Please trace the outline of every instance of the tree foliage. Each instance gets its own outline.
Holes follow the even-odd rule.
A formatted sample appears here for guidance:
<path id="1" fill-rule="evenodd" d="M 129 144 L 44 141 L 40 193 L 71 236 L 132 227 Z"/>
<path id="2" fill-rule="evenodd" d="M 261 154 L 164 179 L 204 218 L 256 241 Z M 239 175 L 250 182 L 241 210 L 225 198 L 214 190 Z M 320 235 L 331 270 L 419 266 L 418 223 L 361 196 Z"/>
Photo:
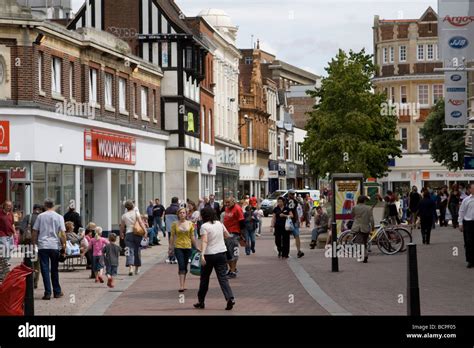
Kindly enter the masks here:
<path id="1" fill-rule="evenodd" d="M 393 114 L 388 115 L 382 111 L 382 104 L 387 102 L 385 94 L 375 93 L 372 82 L 376 69 L 371 55 L 366 54 L 364 50 L 357 52 L 350 51 L 348 54 L 342 50 L 331 61 L 326 69 L 328 76 L 322 79 L 321 87 L 307 93 L 319 101 L 310 114 L 310 118 L 306 128 L 307 132 L 307 137 L 302 147 L 303 152 L 306 156 L 306 160 L 313 174 L 324 177 L 328 173 L 347 173 L 351 172 L 362 173 L 367 177 L 374 177 L 379 178 L 386 175 L 390 158 L 401 157 L 400 141 L 395 140 L 397 119 Z"/>
<path id="2" fill-rule="evenodd" d="M 430 142 L 430 151 L 431 157 L 434 161 L 439 163 L 451 170 L 462 170 L 464 165 L 465 143 L 465 130 L 447 131 L 442 129 L 447 127 L 445 123 L 445 100 L 440 100 L 429 115 L 423 127 L 420 132 L 426 140 Z"/>

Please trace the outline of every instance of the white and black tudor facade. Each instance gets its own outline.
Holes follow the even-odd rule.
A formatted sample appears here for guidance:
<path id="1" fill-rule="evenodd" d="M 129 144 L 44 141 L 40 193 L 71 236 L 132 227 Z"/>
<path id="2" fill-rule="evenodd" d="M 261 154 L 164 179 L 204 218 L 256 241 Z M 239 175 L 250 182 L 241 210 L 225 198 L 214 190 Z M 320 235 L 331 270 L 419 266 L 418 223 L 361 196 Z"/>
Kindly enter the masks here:
<path id="1" fill-rule="evenodd" d="M 161 86 L 161 128 L 171 134 L 167 149 L 167 173 L 166 177 L 167 197 L 175 196 L 197 200 L 201 191 L 200 116 L 200 83 L 205 77 L 205 60 L 208 50 L 204 42 L 191 31 L 184 21 L 185 17 L 173 0 L 87 0 L 68 27 L 71 31 L 84 27 L 90 27 L 100 30 L 110 32 L 129 43 L 133 54 L 160 66 L 164 75 Z M 149 160 L 164 160 L 158 158 Z"/>

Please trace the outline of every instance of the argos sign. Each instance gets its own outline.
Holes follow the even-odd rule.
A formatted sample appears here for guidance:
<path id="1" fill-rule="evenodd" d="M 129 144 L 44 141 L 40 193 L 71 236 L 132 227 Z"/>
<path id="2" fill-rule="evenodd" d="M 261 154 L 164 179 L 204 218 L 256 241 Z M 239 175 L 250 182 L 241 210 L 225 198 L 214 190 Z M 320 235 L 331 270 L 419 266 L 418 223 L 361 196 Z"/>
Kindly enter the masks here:
<path id="1" fill-rule="evenodd" d="M 464 27 L 468 25 L 473 22 L 474 22 L 474 16 L 450 16 L 448 15 L 444 17 L 443 22 L 447 22 L 454 26 L 459 27 Z"/>

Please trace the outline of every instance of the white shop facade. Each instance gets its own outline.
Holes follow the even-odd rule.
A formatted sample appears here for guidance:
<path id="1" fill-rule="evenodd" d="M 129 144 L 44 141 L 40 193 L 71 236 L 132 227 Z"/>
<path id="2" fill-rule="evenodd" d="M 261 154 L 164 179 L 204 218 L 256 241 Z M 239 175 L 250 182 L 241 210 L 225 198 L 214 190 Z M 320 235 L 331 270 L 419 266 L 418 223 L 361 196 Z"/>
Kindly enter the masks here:
<path id="1" fill-rule="evenodd" d="M 61 115 L 45 110 L 21 108 L 0 108 L 0 138 L 6 146 L 1 146 L 0 161 L 0 200 L 11 199 L 15 207 L 27 214 L 35 203 L 42 203 L 46 197 L 54 199 L 58 213 L 63 214 L 67 211 L 70 200 L 75 200 L 77 210 L 81 215 L 84 224 L 93 221 L 105 231 L 117 231 L 124 211 L 123 204 L 128 199 L 135 200 L 141 212 L 146 214 L 146 206 L 151 199 L 160 198 L 165 203 L 165 147 L 169 137 L 165 132 L 154 133 L 119 125 L 84 118 Z"/>

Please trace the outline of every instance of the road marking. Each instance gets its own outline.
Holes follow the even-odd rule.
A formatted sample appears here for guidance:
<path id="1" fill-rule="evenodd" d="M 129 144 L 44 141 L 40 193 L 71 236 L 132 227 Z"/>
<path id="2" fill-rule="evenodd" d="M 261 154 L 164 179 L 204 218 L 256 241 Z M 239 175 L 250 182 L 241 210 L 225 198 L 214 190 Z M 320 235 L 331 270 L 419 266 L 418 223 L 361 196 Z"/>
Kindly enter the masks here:
<path id="1" fill-rule="evenodd" d="M 339 305 L 330 297 L 326 294 L 304 269 L 296 259 L 290 258 L 288 262 L 290 268 L 297 278 L 301 284 L 311 297 L 331 315 L 337 316 L 341 315 L 353 315 Z"/>
<path id="2" fill-rule="evenodd" d="M 290 268 L 301 284 L 310 296 L 322 307 L 331 315 L 338 316 L 348 316 L 353 315 L 338 304 L 321 289 L 321 288 L 305 270 L 297 260 L 297 259 L 290 257 L 288 260 L 288 264 Z M 290 244 L 291 250 L 295 250 L 296 248 L 294 239 L 292 239 Z M 275 245 L 274 250 L 277 251 L 276 247 Z"/>

